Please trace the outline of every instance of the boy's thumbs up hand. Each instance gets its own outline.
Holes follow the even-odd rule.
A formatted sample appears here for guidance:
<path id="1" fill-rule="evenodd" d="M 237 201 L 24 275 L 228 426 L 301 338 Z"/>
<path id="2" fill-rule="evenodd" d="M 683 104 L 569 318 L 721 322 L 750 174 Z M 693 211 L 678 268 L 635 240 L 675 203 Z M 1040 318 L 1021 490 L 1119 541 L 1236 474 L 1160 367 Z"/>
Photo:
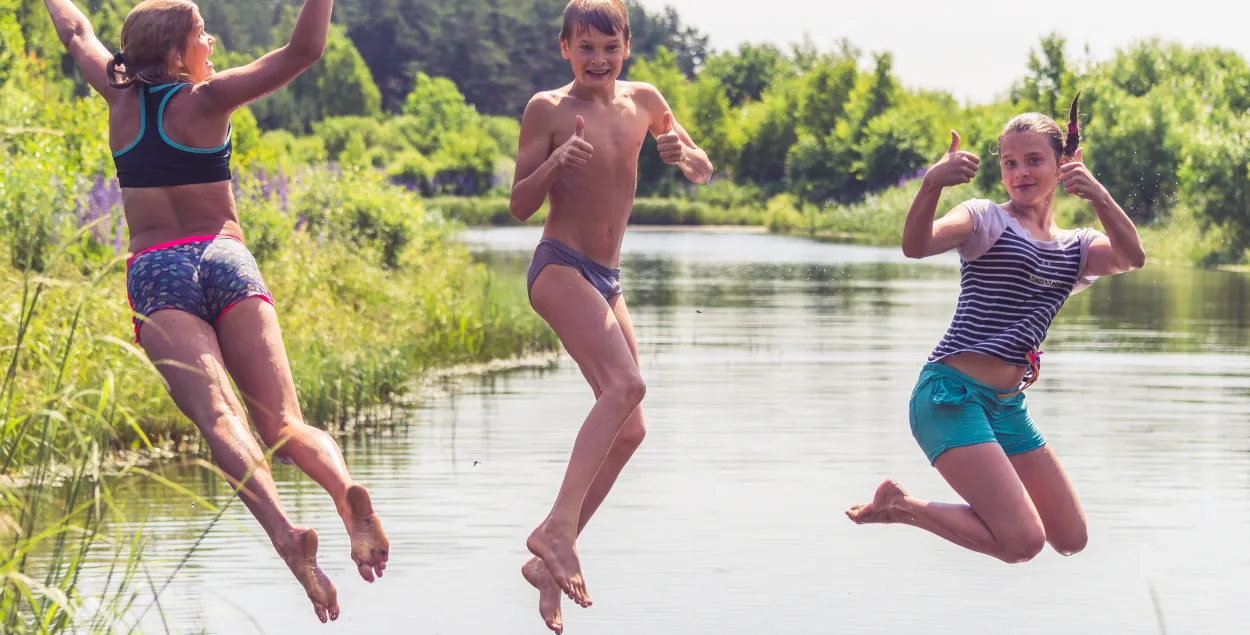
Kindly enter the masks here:
<path id="1" fill-rule="evenodd" d="M 663 119 L 663 133 L 657 137 L 657 149 L 663 161 L 667 164 L 673 165 L 679 163 L 684 155 L 685 147 L 680 138 L 673 130 L 673 118 L 671 112 L 665 112 Z"/>
<path id="2" fill-rule="evenodd" d="M 585 123 L 583 117 L 578 115 L 575 120 L 574 134 L 551 155 L 559 168 L 576 168 L 584 166 L 590 161 L 593 155 L 593 146 L 585 140 Z"/>

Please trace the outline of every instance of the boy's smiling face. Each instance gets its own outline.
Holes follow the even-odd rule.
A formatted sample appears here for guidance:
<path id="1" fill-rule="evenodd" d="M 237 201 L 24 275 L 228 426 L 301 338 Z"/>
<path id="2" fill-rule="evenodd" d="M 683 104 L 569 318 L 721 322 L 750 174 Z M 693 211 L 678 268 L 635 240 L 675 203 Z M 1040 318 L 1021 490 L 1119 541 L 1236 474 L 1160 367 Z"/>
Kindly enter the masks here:
<path id="1" fill-rule="evenodd" d="M 577 82 L 590 87 L 597 87 L 614 82 L 620 75 L 624 60 L 629 58 L 629 43 L 622 38 L 621 34 L 610 34 L 602 32 L 592 25 L 579 25 L 574 31 L 572 41 L 561 39 L 562 56 L 570 61 Z"/>

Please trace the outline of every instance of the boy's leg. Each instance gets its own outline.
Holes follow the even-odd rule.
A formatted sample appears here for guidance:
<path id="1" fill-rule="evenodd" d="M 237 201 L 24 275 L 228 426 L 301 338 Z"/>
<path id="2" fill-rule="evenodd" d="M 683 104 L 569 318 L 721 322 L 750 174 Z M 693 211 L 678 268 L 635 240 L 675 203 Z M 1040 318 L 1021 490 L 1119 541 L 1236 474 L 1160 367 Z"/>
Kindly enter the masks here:
<path id="1" fill-rule="evenodd" d="M 637 409 L 645 394 L 645 384 L 615 313 L 599 292 L 574 269 L 559 265 L 548 265 L 537 277 L 531 290 L 531 303 L 557 334 L 566 349 L 599 391 L 599 396 L 578 433 L 561 488 L 550 514 L 530 536 L 526 543 L 533 554 L 543 559 L 559 587 L 582 606 L 590 605 L 575 548 L 575 542 L 582 516 L 583 503 L 627 419 Z"/>
<path id="2" fill-rule="evenodd" d="M 635 409 L 619 432 L 608 455 L 591 485 L 583 504 L 578 525 L 578 536 L 605 499 L 623 468 L 645 437 L 645 428 L 641 406 Z M 556 633 L 562 633 L 562 616 L 560 606 L 560 590 L 541 559 L 535 555 L 524 564 L 522 572 L 527 581 L 540 591 L 539 606 L 540 615 L 548 627 Z M 631 317 L 622 294 L 610 298 L 609 303 L 617 319 L 634 359 L 635 365 L 639 365 L 639 354 Z M 589 372 L 582 370 L 597 399 L 602 392 Z"/>
<path id="3" fill-rule="evenodd" d="M 629 416 L 618 434 L 608 455 L 591 485 L 583 504 L 579 520 L 578 531 L 579 535 L 605 499 L 625 465 L 643 441 L 646 433 L 641 404 Z M 640 368 L 639 355 L 633 324 L 623 295 L 617 295 L 608 300 L 632 355 L 635 366 Z M 597 399 L 600 395 L 601 389 L 590 379 L 590 375 L 583 370 L 595 393 Z"/>

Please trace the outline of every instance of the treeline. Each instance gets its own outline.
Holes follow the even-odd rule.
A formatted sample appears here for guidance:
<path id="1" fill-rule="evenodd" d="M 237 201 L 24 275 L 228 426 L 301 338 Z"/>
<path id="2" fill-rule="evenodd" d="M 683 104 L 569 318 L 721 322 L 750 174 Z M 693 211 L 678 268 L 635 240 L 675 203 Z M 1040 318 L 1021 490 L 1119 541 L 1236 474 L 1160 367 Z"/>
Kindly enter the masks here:
<path id="1" fill-rule="evenodd" d="M 569 81 L 568 63 L 560 58 L 557 40 L 566 0 L 336 0 L 334 18 L 360 53 L 378 86 L 384 109 L 398 113 L 421 73 L 450 78 L 478 110 L 486 114 L 518 116 L 532 93 Z M 216 0 L 201 7 L 209 28 L 230 51 L 252 52 L 273 45 L 270 28 L 281 21 L 290 8 L 300 6 L 301 0 L 278 0 L 267 4 L 249 0 Z M 656 14 L 631 1 L 630 6 L 634 55 L 647 56 L 662 46 L 677 52 L 685 72 L 692 75 L 708 52 L 707 38 L 683 24 L 674 9 Z"/>
<path id="2" fill-rule="evenodd" d="M 1063 121 L 1069 101 L 1080 90 L 1085 157 L 1098 176 L 1137 221 L 1186 229 L 1184 259 L 1202 262 L 1241 262 L 1250 243 L 1250 70 L 1242 56 L 1227 50 L 1142 40 L 1100 64 L 1072 58 L 1061 36 L 1045 37 L 1027 61 L 1023 75 L 992 104 L 964 105 L 943 92 L 910 89 L 898 81 L 890 52 L 865 53 L 846 40 L 822 51 L 809 40 L 789 47 L 748 43 L 728 51 L 715 51 L 671 9 L 657 15 L 631 3 L 634 54 L 625 78 L 656 84 L 717 166 L 717 183 L 697 191 L 661 162 L 649 139 L 640 158 L 639 192 L 641 196 L 687 198 L 721 207 L 793 209 L 815 227 L 830 207 L 856 204 L 920 176 L 946 146 L 952 127 L 984 159 L 976 187 L 985 196 L 1002 197 L 994 155 L 999 130 L 1014 114 L 1035 109 Z M 331 41 L 323 61 L 288 87 L 252 105 L 261 153 L 282 161 L 372 166 L 425 195 L 507 195 L 517 134 L 517 117 L 531 93 L 569 82 L 569 64 L 559 56 L 557 40 L 564 0 L 378 0 L 337 0 Z M 298 1 L 225 0 L 203 7 L 210 29 L 221 36 L 220 68 L 244 62 L 287 39 Z M 0 0 L 13 7 L 31 52 L 68 70 L 39 1 Z M 127 7 L 118 0 L 90 2 L 102 39 L 114 34 Z"/>

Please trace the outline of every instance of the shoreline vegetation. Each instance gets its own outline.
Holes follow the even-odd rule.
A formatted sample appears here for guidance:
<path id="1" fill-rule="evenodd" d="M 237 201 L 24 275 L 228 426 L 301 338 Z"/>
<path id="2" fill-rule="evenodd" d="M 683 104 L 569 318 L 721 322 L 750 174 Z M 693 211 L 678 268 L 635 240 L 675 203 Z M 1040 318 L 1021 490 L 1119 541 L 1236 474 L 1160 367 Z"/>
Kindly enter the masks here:
<path id="1" fill-rule="evenodd" d="M 636 200 L 629 226 L 653 230 L 673 230 L 692 229 L 785 235 L 826 241 L 885 247 L 901 246 L 902 227 L 919 183 L 918 179 L 851 204 L 833 205 L 818 209 L 782 195 L 761 206 L 720 207 L 695 200 L 640 198 Z M 1139 231 L 1153 264 L 1216 268 L 1229 271 L 1250 271 L 1250 264 L 1233 264 L 1195 259 L 1194 255 L 1212 247 L 1213 236 L 1205 236 L 1196 224 L 1179 219 L 1139 226 Z M 545 205 L 530 221 L 522 223 L 510 216 L 507 198 L 438 197 L 425 200 L 426 209 L 472 228 L 540 226 L 546 215 Z M 1056 220 L 1061 227 L 1100 226 L 1092 208 L 1078 198 L 1059 192 L 1055 206 Z M 995 192 L 985 193 L 974 185 L 965 185 L 943 191 L 938 212 L 939 217 L 958 203 L 971 198 L 988 198 L 998 201 Z"/>

